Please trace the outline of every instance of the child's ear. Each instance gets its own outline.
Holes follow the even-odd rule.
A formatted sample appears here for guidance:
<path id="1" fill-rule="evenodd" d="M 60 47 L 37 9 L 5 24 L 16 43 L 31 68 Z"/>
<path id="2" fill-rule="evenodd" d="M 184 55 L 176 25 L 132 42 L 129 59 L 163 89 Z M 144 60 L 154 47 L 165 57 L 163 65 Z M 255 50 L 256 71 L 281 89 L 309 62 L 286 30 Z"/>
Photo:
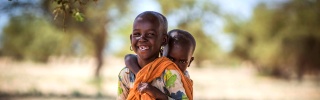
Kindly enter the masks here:
<path id="1" fill-rule="evenodd" d="M 164 37 L 162 42 L 162 46 L 166 45 L 168 42 L 168 35 L 166 34 L 164 34 Z"/>
<path id="2" fill-rule="evenodd" d="M 191 57 L 188 67 L 189 67 L 194 59 L 194 57 Z"/>
<path id="3" fill-rule="evenodd" d="M 131 33 L 129 39 L 130 37 L 130 43 L 132 43 L 132 35 Z"/>

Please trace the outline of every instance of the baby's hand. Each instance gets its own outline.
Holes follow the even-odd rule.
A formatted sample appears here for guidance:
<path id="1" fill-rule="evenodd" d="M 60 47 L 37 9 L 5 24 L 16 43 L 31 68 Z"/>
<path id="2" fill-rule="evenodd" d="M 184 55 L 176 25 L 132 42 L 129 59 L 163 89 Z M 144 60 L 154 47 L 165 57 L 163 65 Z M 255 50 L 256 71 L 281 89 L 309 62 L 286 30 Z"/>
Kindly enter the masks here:
<path id="1" fill-rule="evenodd" d="M 138 90 L 140 93 L 141 94 L 148 92 L 150 88 L 150 85 L 147 83 L 140 83 L 138 86 Z"/>
<path id="2" fill-rule="evenodd" d="M 141 94 L 146 93 L 153 97 L 154 98 L 163 100 L 167 100 L 168 99 L 167 96 L 155 87 L 148 83 L 140 83 L 137 88 L 140 93 Z"/>

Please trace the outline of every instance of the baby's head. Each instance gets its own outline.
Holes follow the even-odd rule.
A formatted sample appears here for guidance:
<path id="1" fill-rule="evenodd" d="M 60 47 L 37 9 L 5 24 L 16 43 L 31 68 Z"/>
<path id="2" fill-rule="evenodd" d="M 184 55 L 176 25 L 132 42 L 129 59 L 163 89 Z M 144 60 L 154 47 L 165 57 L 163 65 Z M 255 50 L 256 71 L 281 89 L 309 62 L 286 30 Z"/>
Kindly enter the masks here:
<path id="1" fill-rule="evenodd" d="M 167 21 L 165 17 L 161 14 L 157 12 L 151 11 L 145 11 L 137 16 L 134 21 L 132 34 L 130 36 L 131 44 L 133 51 L 137 54 L 139 59 L 149 62 L 154 60 L 154 59 L 158 57 L 160 49 L 161 46 L 166 44 L 167 40 L 167 34 L 166 36 L 167 30 Z"/>
<path id="2" fill-rule="evenodd" d="M 168 35 L 169 40 L 168 44 L 164 47 L 163 56 L 165 56 L 172 60 L 178 66 L 182 72 L 186 71 L 187 67 L 190 66 L 190 65 L 194 58 L 193 55 L 196 46 L 196 42 L 193 36 L 188 32 L 183 30 L 175 29 L 168 32 L 169 37 Z"/>

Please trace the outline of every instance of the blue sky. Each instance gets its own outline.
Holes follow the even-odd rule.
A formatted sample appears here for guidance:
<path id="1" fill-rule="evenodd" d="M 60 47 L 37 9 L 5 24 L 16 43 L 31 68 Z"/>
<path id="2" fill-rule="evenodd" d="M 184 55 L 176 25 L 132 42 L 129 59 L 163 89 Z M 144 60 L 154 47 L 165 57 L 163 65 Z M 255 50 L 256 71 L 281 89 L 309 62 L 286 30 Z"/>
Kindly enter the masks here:
<path id="1" fill-rule="evenodd" d="M 7 18 L 9 17 L 0 13 L 0 41 L 2 40 L 2 31 L 4 27 L 8 21 L 9 18 Z M 2 47 L 2 43 L 0 42 L 0 49 Z"/>
<path id="2" fill-rule="evenodd" d="M 212 2 L 213 2 L 219 6 L 221 11 L 225 13 L 237 14 L 239 18 L 248 19 L 251 17 L 252 13 L 252 11 L 254 8 L 259 2 L 258 0 L 212 0 Z M 220 46 L 222 50 L 227 52 L 231 51 L 233 43 L 233 38 L 229 35 L 224 33 L 223 30 L 224 23 L 222 18 L 218 18 L 218 20 L 214 22 L 216 29 L 208 28 L 205 29 L 207 33 L 212 34 L 215 41 Z"/>

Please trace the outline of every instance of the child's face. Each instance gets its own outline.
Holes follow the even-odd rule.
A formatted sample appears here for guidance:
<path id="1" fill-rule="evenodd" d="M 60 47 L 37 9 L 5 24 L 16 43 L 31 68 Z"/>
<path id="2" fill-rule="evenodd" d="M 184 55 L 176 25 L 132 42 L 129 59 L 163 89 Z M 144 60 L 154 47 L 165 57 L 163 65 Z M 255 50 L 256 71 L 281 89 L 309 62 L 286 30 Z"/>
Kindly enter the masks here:
<path id="1" fill-rule="evenodd" d="M 147 20 L 141 17 L 140 17 L 136 19 L 133 26 L 133 31 L 131 35 L 130 35 L 132 50 L 137 54 L 139 58 L 141 58 L 145 60 L 152 60 L 158 57 L 160 49 L 161 44 L 162 44 L 161 40 L 161 35 L 159 32 L 158 22 L 157 24 L 156 21 L 153 21 Z"/>
<path id="2" fill-rule="evenodd" d="M 194 57 L 192 57 L 193 53 L 192 49 L 190 45 L 183 45 L 175 44 L 171 42 L 169 42 L 168 45 L 166 45 L 163 52 L 163 56 L 165 56 L 169 58 L 171 60 L 179 67 L 182 72 L 186 71 L 187 67 L 191 65 L 189 64 L 193 61 Z M 171 38 L 174 37 L 178 34 L 172 33 L 169 37 L 169 39 L 173 39 Z"/>
<path id="3" fill-rule="evenodd" d="M 187 47 L 183 47 L 179 45 L 173 45 L 169 46 L 165 46 L 167 47 L 163 49 L 167 49 L 169 50 L 164 50 L 164 56 L 168 57 L 171 60 L 179 67 L 182 72 L 186 71 L 187 68 L 193 60 L 192 54 L 192 50 L 191 49 Z"/>

